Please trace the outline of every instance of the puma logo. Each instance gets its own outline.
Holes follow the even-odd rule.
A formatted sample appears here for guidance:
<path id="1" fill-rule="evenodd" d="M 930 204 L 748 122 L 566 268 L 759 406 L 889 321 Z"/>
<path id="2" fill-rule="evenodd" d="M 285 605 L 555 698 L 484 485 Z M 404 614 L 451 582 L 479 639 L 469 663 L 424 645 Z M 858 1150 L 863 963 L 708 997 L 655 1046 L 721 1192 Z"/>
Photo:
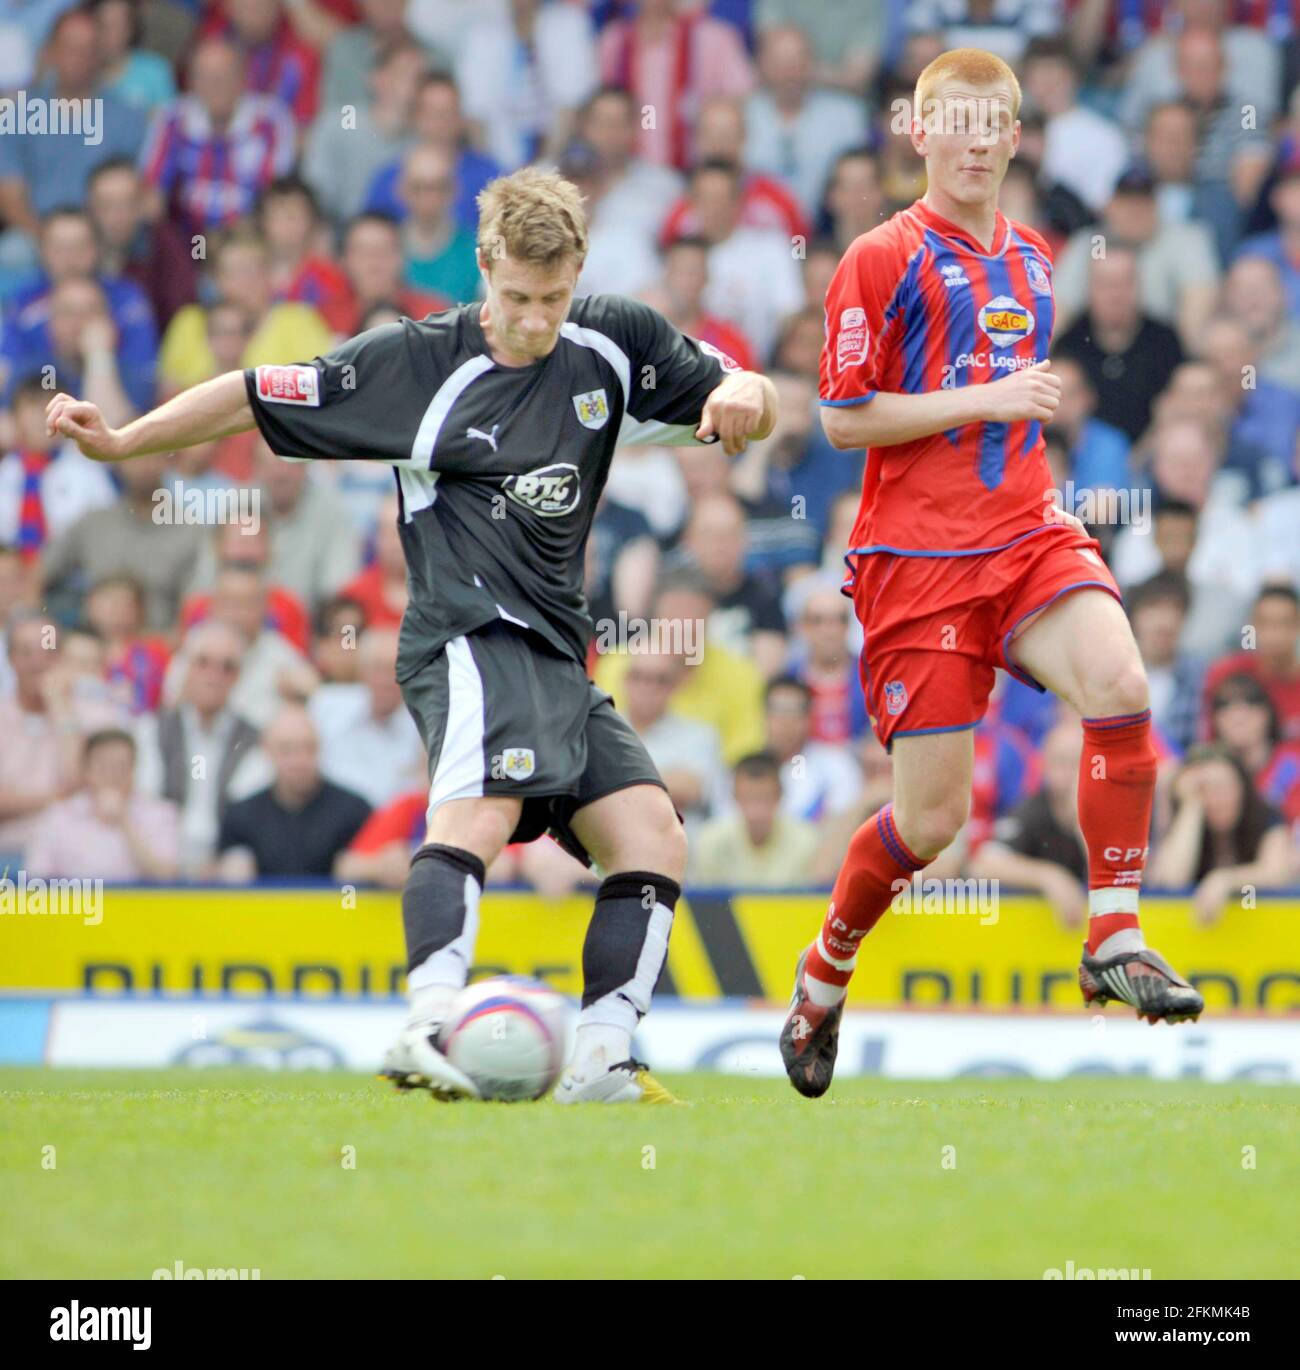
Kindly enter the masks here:
<path id="1" fill-rule="evenodd" d="M 498 451 L 497 433 L 500 424 L 494 424 L 490 434 L 476 428 L 471 427 L 467 428 L 466 433 L 467 438 L 477 438 L 489 443 L 494 453 Z"/>

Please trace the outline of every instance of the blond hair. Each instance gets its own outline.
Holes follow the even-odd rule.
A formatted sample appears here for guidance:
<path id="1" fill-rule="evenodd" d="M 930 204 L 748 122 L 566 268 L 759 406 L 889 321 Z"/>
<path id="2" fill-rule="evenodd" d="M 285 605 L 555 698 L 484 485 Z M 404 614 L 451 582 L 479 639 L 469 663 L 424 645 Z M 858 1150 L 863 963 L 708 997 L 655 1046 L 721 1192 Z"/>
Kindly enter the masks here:
<path id="1" fill-rule="evenodd" d="M 1014 71 L 1003 59 L 990 52 L 975 48 L 957 48 L 942 53 L 928 64 L 917 79 L 914 95 L 914 117 L 921 118 L 936 98 L 936 90 L 946 80 L 957 79 L 977 90 L 1003 84 L 1010 89 L 1012 97 L 1011 113 L 1013 121 L 1018 118 L 1021 104 L 1021 90 Z"/>
<path id="2" fill-rule="evenodd" d="M 572 257 L 580 269 L 589 247 L 583 199 L 576 185 L 558 173 L 527 167 L 492 181 L 478 194 L 479 223 L 476 243 L 489 267 L 494 260 L 503 257 L 544 267 L 554 267 Z"/>

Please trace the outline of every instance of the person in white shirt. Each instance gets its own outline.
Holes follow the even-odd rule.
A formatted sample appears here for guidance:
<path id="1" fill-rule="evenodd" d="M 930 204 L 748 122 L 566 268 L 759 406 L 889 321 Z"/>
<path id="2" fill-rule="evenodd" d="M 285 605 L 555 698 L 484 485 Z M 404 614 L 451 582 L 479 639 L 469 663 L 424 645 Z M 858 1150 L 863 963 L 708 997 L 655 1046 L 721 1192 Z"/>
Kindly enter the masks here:
<path id="1" fill-rule="evenodd" d="M 819 824 L 824 818 L 845 813 L 862 799 L 864 784 L 861 768 L 850 748 L 811 741 L 812 692 L 806 684 L 791 675 L 770 680 L 765 691 L 765 714 L 768 748 L 781 765 L 782 809 L 788 816 Z"/>
<path id="2" fill-rule="evenodd" d="M 361 680 L 358 684 L 323 685 L 314 692 L 307 705 L 320 739 L 320 770 L 327 780 L 361 795 L 375 809 L 424 784 L 425 760 L 417 727 L 403 703 L 396 677 L 398 633 L 391 629 L 370 628 L 362 634 L 357 644 Z"/>

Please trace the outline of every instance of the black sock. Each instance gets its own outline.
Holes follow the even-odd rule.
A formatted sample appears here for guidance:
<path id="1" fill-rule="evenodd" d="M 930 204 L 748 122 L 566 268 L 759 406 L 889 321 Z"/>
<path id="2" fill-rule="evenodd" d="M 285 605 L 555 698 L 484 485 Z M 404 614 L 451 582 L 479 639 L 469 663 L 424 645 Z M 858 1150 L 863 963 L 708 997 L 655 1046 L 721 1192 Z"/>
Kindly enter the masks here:
<path id="1" fill-rule="evenodd" d="M 479 857 L 462 849 L 439 844 L 425 844 L 415 854 L 402 892 L 402 910 L 407 952 L 408 978 L 419 969 L 422 973 L 413 989 L 428 983 L 463 984 L 464 974 L 451 963 L 457 957 L 467 970 L 471 961 L 478 922 L 478 904 L 485 878 L 485 865 Z M 439 963 L 428 964 L 433 957 L 446 957 L 452 972 L 444 979 Z"/>
<path id="2" fill-rule="evenodd" d="M 599 1004 L 594 1020 L 633 1030 L 638 1020 L 649 1008 L 650 998 L 665 963 L 674 909 L 681 892 L 679 884 L 667 877 L 649 872 L 627 872 L 608 877 L 600 887 L 583 948 L 584 995 L 581 1002 L 584 1012 Z"/>

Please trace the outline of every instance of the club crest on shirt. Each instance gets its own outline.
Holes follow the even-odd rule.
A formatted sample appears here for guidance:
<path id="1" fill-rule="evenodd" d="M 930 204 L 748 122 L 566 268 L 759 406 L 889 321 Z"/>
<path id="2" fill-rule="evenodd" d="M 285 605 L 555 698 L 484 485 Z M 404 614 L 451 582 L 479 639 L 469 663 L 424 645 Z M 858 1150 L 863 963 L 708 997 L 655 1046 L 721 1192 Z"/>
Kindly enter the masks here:
<path id="1" fill-rule="evenodd" d="M 504 748 L 501 754 L 501 769 L 506 778 L 516 781 L 528 780 L 535 772 L 535 754 L 532 748 Z"/>
<path id="2" fill-rule="evenodd" d="M 884 692 L 887 711 L 892 716 L 900 715 L 907 706 L 908 698 L 907 691 L 903 682 L 895 680 L 884 683 Z"/>
<path id="3" fill-rule="evenodd" d="M 837 371 L 843 371 L 847 366 L 862 364 L 866 359 L 869 346 L 869 331 L 866 320 L 865 311 L 862 307 L 851 307 L 843 310 L 840 316 L 836 350 Z"/>
<path id="4" fill-rule="evenodd" d="M 1033 313 L 1010 296 L 1003 295 L 994 298 L 981 308 L 978 317 L 979 326 L 995 346 L 1008 347 L 1030 336 L 1034 332 L 1035 322 Z"/>
<path id="5" fill-rule="evenodd" d="M 1032 290 L 1040 294 L 1047 295 L 1051 293 L 1051 284 L 1043 265 L 1037 257 L 1027 256 L 1024 260 L 1027 279 Z"/>
<path id="6" fill-rule="evenodd" d="M 598 430 L 604 427 L 609 417 L 609 408 L 605 389 L 602 388 L 573 397 L 573 402 L 580 424 L 589 429 Z"/>

